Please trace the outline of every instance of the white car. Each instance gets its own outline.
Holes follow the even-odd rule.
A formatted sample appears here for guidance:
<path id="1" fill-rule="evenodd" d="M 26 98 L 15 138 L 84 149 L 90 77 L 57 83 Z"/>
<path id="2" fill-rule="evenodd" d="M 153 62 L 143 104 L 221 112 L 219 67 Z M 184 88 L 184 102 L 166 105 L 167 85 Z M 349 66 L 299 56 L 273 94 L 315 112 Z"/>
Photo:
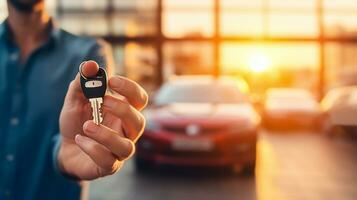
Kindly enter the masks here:
<path id="1" fill-rule="evenodd" d="M 329 91 L 325 96 L 322 102 L 321 101 L 321 105 L 325 114 L 325 119 L 324 128 L 327 133 L 332 135 L 340 133 L 347 133 L 356 132 L 357 124 L 357 86 L 346 86 L 344 87 L 336 88 Z"/>
<path id="2" fill-rule="evenodd" d="M 285 88 L 274 88 L 267 91 L 264 105 L 263 114 L 263 119 L 265 127 L 275 129 L 285 129 L 308 128 L 319 128 L 321 123 L 322 113 L 321 109 L 319 104 L 311 92 L 303 89 Z"/>

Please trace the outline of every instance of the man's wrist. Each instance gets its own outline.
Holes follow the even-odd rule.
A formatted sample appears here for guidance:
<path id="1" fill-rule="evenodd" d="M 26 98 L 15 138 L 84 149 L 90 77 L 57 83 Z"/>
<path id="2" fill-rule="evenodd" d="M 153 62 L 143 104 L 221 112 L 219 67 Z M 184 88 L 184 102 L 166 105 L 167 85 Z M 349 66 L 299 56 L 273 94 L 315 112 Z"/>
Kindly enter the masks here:
<path id="1" fill-rule="evenodd" d="M 64 148 L 65 150 L 66 141 L 63 141 L 62 139 L 61 145 L 60 143 L 57 155 L 57 168 L 60 174 L 64 176 L 66 178 L 70 180 L 76 181 L 80 181 L 81 179 L 78 177 L 72 174 L 66 170 L 64 162 L 66 156 L 65 155 Z"/>

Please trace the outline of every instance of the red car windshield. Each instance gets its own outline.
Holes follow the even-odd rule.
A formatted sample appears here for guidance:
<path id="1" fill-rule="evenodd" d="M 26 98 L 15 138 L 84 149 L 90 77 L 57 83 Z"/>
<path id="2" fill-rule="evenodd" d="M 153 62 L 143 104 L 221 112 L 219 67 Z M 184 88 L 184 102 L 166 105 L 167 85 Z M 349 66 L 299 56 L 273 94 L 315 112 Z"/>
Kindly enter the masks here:
<path id="1" fill-rule="evenodd" d="M 156 100 L 156 104 L 161 105 L 165 104 L 178 103 L 241 103 L 246 101 L 245 95 L 241 92 L 239 90 L 235 85 L 225 84 L 194 84 L 196 85 L 190 84 L 165 84 L 160 90 L 157 96 Z"/>

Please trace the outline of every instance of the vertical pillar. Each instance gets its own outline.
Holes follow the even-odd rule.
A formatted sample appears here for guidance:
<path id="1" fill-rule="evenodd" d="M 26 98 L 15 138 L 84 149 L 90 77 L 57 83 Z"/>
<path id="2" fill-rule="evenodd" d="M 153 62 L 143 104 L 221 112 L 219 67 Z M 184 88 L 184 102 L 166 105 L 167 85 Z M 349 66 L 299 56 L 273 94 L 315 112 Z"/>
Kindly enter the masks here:
<path id="1" fill-rule="evenodd" d="M 221 72 L 220 67 L 220 57 L 221 59 L 220 50 L 221 43 L 220 22 L 221 13 L 220 8 L 220 0 L 214 0 L 213 12 L 214 18 L 214 27 L 213 46 L 213 75 L 217 77 L 219 76 Z"/>
<path id="2" fill-rule="evenodd" d="M 156 81 L 157 86 L 160 86 L 163 82 L 164 79 L 163 74 L 163 50 L 162 52 L 164 37 L 162 27 L 163 6 L 163 0 L 157 0 L 157 11 L 156 24 L 157 34 L 156 45 L 157 63 L 156 74 L 157 72 L 157 83 Z"/>
<path id="3" fill-rule="evenodd" d="M 262 5 L 262 9 L 263 25 L 263 38 L 268 38 L 269 36 L 269 20 L 270 22 L 269 15 L 269 0 L 264 0 Z"/>
<path id="4" fill-rule="evenodd" d="M 316 0 L 317 15 L 317 19 L 319 31 L 319 35 L 318 39 L 320 52 L 319 50 L 319 61 L 318 80 L 318 96 L 320 100 L 321 100 L 324 94 L 325 84 L 325 43 L 324 24 L 324 15 L 323 4 L 323 0 Z"/>

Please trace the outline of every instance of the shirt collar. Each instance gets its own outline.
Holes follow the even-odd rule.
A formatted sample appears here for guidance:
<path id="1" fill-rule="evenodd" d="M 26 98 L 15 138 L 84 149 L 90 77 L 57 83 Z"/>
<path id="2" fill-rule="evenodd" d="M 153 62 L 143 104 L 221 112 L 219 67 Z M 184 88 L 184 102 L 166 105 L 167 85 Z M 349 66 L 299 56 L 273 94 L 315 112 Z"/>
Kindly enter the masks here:
<path id="1" fill-rule="evenodd" d="M 6 20 L 4 20 L 0 25 L 0 39 L 8 39 L 9 33 L 8 25 L 7 24 Z"/>
<path id="2" fill-rule="evenodd" d="M 3 21 L 0 25 L 0 38 L 2 38 L 4 34 L 4 23 Z"/>
<path id="3" fill-rule="evenodd" d="M 57 23 L 52 19 L 51 18 L 49 26 L 50 32 L 50 42 L 58 43 L 60 39 L 60 35 L 61 31 Z"/>

